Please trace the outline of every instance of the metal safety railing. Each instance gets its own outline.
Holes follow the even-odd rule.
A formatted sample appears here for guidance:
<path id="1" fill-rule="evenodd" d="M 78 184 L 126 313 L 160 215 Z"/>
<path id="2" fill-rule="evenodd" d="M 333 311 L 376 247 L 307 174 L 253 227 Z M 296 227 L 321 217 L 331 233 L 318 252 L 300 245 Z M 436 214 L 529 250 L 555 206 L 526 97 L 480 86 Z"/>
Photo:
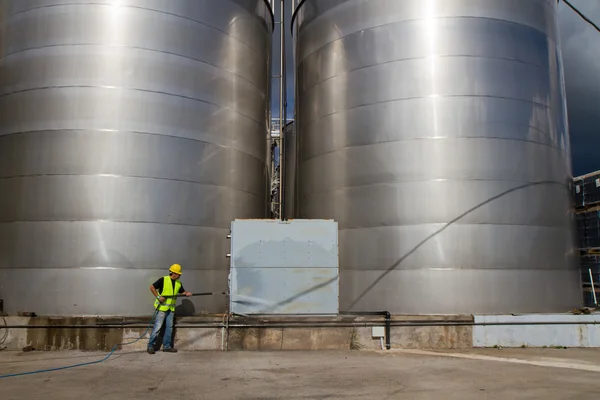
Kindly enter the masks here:
<path id="1" fill-rule="evenodd" d="M 598 304 L 595 285 L 592 272 L 592 268 L 588 269 L 590 280 L 591 286 L 591 290 L 593 298 L 594 303 L 597 307 Z"/>

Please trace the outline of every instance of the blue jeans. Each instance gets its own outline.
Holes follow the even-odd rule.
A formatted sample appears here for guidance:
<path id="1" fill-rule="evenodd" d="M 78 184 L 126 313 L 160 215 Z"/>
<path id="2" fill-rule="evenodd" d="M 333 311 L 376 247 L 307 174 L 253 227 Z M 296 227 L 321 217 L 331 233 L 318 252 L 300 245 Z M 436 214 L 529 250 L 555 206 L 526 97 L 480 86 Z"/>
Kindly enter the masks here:
<path id="1" fill-rule="evenodd" d="M 149 341 L 148 345 L 148 349 L 154 348 L 155 344 L 161 328 L 164 322 L 166 321 L 166 326 L 165 333 L 163 339 L 163 349 L 167 349 L 171 348 L 173 327 L 174 317 L 174 312 L 169 310 L 167 311 L 158 311 L 156 317 L 152 332 Z"/>

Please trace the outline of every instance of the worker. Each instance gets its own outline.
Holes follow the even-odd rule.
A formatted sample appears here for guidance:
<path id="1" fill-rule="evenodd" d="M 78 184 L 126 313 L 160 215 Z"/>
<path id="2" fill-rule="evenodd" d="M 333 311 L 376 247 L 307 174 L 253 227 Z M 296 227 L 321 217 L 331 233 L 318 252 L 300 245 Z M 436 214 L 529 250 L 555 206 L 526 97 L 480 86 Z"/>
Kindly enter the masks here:
<path id="1" fill-rule="evenodd" d="M 174 353 L 178 351 L 172 347 L 172 336 L 175 310 L 176 298 L 171 296 L 182 294 L 188 297 L 193 294 L 185 291 L 179 279 L 182 274 L 182 270 L 181 266 L 177 264 L 173 264 L 169 270 L 169 275 L 162 277 L 150 286 L 150 290 L 155 297 L 155 301 L 154 305 L 157 310 L 156 317 L 152 332 L 149 341 L 147 350 L 148 354 L 155 354 L 154 346 L 163 323 L 167 322 L 163 342 L 163 351 Z"/>

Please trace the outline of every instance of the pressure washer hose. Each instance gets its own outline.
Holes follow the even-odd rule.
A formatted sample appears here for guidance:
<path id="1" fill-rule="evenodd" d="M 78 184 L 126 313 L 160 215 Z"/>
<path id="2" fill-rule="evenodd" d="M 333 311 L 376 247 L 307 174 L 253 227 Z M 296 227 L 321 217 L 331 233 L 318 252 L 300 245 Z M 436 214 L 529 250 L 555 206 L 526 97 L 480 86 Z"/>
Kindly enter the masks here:
<path id="1" fill-rule="evenodd" d="M 0 379 L 28 375 L 51 372 L 96 364 L 103 362 L 110 358 L 118 347 L 134 344 L 144 338 L 148 333 L 152 327 L 159 310 L 157 309 L 154 313 L 146 330 L 140 337 L 130 342 L 121 343 L 114 346 L 113 347 L 107 356 L 102 359 L 94 361 L 66 366 L 54 368 L 31 371 L 19 373 L 0 375 Z M 206 296 L 220 293 L 203 292 L 205 293 L 192 293 L 192 296 Z M 175 295 L 173 296 L 163 296 L 167 298 L 187 297 L 184 295 Z M 219 294 L 226 294 L 224 291 Z"/>

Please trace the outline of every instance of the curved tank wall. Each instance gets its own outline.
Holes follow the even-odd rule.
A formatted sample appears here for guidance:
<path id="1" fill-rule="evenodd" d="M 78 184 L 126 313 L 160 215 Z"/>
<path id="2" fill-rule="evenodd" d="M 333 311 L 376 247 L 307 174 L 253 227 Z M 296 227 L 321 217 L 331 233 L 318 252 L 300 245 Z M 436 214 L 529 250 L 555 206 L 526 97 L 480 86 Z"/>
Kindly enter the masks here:
<path id="1" fill-rule="evenodd" d="M 228 229 L 233 218 L 260 218 L 265 216 L 267 187 L 266 164 L 272 12 L 265 0 L 124 0 L 117 2 L 105 0 L 4 0 L 0 4 L 0 191 L 0 292 L 6 312 L 31 311 L 41 314 L 98 315 L 136 315 L 152 313 L 153 298 L 147 288 L 176 262 L 183 266 L 183 285 L 190 291 L 226 291 L 228 275 Z M 185 299 L 180 312 L 225 311 L 225 297 Z"/>
<path id="2" fill-rule="evenodd" d="M 305 0 L 296 11 L 293 30 L 296 39 L 298 166 L 298 218 L 333 218 L 340 223 L 340 310 L 388 310 L 392 312 L 433 314 L 519 312 L 560 312 L 581 304 L 580 280 L 573 248 L 573 220 L 570 214 L 570 154 L 556 16 L 556 0 L 371 0 Z"/>

